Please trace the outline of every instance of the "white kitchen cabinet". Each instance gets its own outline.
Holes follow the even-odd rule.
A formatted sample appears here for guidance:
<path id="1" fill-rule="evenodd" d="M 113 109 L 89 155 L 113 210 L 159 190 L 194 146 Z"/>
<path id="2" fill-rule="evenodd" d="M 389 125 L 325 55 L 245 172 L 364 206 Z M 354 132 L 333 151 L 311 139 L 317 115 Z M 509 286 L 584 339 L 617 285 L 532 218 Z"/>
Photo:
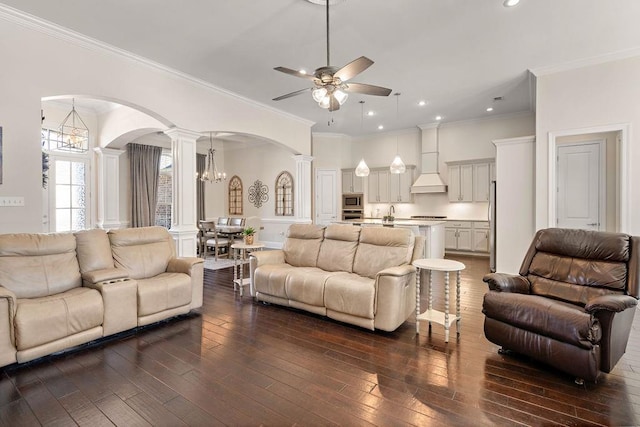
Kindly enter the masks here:
<path id="1" fill-rule="evenodd" d="M 449 175 L 448 191 L 449 201 L 452 202 L 469 202 L 473 201 L 473 164 L 461 164 L 457 165 L 449 165 L 448 169 Z"/>
<path id="2" fill-rule="evenodd" d="M 414 181 L 415 166 L 407 166 L 405 174 L 389 174 L 389 203 L 409 203 L 413 202 L 413 199 L 411 191 L 411 187 Z"/>
<path id="3" fill-rule="evenodd" d="M 371 170 L 368 179 L 368 203 L 387 203 L 391 200 L 389 198 L 390 172 L 387 168 L 379 170 Z"/>
<path id="4" fill-rule="evenodd" d="M 474 222 L 473 227 L 473 243 L 472 247 L 474 252 L 489 252 L 489 231 L 490 233 L 489 222 Z"/>
<path id="5" fill-rule="evenodd" d="M 472 251 L 472 223 L 468 221 L 448 221 L 445 230 L 445 249 L 463 251 Z"/>
<path id="6" fill-rule="evenodd" d="M 473 202 L 489 202 L 490 174 L 490 163 L 478 163 L 473 165 Z"/>
<path id="7" fill-rule="evenodd" d="M 342 169 L 342 194 L 357 193 L 363 193 L 363 178 L 355 175 L 355 169 Z"/>

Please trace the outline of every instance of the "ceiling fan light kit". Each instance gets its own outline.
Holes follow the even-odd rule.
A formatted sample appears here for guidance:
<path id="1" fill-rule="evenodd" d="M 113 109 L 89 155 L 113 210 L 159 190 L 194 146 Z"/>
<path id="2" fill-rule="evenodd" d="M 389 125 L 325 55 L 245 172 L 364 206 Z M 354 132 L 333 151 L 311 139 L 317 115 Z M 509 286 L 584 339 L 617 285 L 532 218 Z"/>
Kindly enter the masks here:
<path id="1" fill-rule="evenodd" d="M 307 0 L 315 4 L 322 4 L 326 6 L 326 27 L 327 65 L 316 69 L 313 75 L 308 74 L 284 67 L 274 67 L 276 71 L 313 81 L 313 87 L 296 91 L 274 98 L 275 102 L 310 91 L 314 100 L 320 107 L 333 111 L 338 110 L 348 98 L 348 92 L 379 96 L 387 96 L 391 93 L 391 89 L 372 85 L 352 82 L 348 84 L 348 81 L 371 66 L 374 62 L 366 57 L 362 56 L 340 68 L 335 67 L 330 65 L 329 10 L 329 6 L 343 0 Z"/>

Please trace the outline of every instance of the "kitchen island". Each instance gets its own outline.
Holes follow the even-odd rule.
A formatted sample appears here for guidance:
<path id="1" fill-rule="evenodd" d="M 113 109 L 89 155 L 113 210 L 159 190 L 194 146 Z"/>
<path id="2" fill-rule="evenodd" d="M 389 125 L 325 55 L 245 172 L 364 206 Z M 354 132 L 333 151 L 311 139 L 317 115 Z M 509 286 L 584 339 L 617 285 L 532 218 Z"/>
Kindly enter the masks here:
<path id="1" fill-rule="evenodd" d="M 366 218 L 360 219 L 337 221 L 338 223 L 365 226 L 403 227 L 412 229 L 416 235 L 422 235 L 425 239 L 425 245 L 423 258 L 444 258 L 445 234 L 445 227 L 446 221 L 432 220 L 408 219 L 397 218 L 393 221 L 389 222 L 383 220 L 379 218 Z"/>

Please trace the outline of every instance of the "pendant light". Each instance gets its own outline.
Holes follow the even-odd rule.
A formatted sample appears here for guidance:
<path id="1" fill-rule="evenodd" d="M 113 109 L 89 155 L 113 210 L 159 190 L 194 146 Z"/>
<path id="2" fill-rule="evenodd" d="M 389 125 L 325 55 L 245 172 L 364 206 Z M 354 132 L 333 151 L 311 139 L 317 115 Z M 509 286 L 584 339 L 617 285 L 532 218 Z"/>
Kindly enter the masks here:
<path id="1" fill-rule="evenodd" d="M 396 155 L 393 161 L 390 166 L 390 173 L 396 174 L 400 174 L 405 173 L 406 167 L 404 163 L 400 157 L 398 151 L 398 135 L 396 135 Z M 397 106 L 396 111 L 396 117 L 398 123 L 399 121 L 399 99 L 400 93 L 395 93 Z"/>
<path id="2" fill-rule="evenodd" d="M 212 133 L 210 131 L 210 147 L 208 151 L 207 162 L 207 166 L 201 177 L 201 181 L 218 183 L 226 180 L 227 176 L 226 172 L 219 172 L 215 160 L 215 153 L 216 151 L 213 147 Z"/>
<path id="3" fill-rule="evenodd" d="M 365 177 L 369 175 L 370 171 L 363 157 L 355 169 L 355 175 L 359 177 Z M 364 106 L 364 101 L 358 101 L 361 105 L 361 133 L 363 128 Z"/>
<path id="4" fill-rule="evenodd" d="M 89 131 L 86 125 L 77 112 L 75 108 L 75 99 L 72 99 L 72 109 L 62 122 L 58 130 L 60 138 L 58 145 L 59 148 L 76 152 L 85 152 L 88 150 L 89 142 Z"/>

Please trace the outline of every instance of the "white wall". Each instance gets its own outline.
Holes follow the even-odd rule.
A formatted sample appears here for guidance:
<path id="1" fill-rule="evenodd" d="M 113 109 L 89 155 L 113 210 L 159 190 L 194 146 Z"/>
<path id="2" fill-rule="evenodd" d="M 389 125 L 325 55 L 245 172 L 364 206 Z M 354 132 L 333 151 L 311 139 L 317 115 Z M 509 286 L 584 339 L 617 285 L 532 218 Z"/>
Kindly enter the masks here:
<path id="1" fill-rule="evenodd" d="M 267 143 L 245 144 L 240 144 L 235 147 L 233 142 L 225 141 L 224 146 L 224 167 L 228 177 L 238 174 L 243 184 L 243 217 L 257 216 L 262 219 L 264 229 L 259 232 L 259 240 L 267 243 L 271 246 L 276 246 L 284 240 L 284 233 L 290 224 L 298 221 L 299 213 L 294 211 L 294 217 L 275 216 L 275 182 L 278 175 L 283 171 L 287 171 L 294 177 L 294 186 L 299 185 L 296 176 L 296 161 L 290 151 L 276 145 Z M 259 208 L 248 201 L 249 188 L 254 184 L 258 180 L 268 187 L 268 200 Z M 211 199 L 219 203 L 224 200 L 224 210 L 220 212 L 221 204 L 207 211 L 207 215 L 212 212 L 211 216 L 228 215 L 228 204 L 227 195 L 228 181 L 223 184 L 210 184 L 214 186 L 220 186 L 216 190 L 224 191 L 223 195 Z M 208 191 L 207 198 L 211 195 Z"/>
<path id="2" fill-rule="evenodd" d="M 40 135 L 40 111 L 42 98 L 53 96 L 85 96 L 119 102 L 154 114 L 157 119 L 184 129 L 199 131 L 217 130 L 251 134 L 281 143 L 302 154 L 311 154 L 310 129 L 312 123 L 230 94 L 203 83 L 105 49 L 89 41 L 83 41 L 23 20 L 18 16 L 0 15 L 0 55 L 4 65 L 0 82 L 2 100 L 0 104 L 3 132 L 3 183 L 0 187 L 0 196 L 21 196 L 25 198 L 25 207 L 0 208 L 0 232 L 36 232 L 41 230 L 42 214 Z"/>
<path id="3" fill-rule="evenodd" d="M 555 133 L 581 129 L 621 124 L 629 124 L 631 129 L 628 142 L 629 154 L 623 161 L 630 165 L 640 164 L 640 134 L 632 129 L 640 127 L 640 56 L 556 73 L 537 76 L 536 164 L 536 228 L 545 228 L 549 225 L 548 208 L 548 187 L 549 183 L 548 156 L 548 136 L 550 131 Z M 640 172 L 637 168 L 629 167 L 628 184 L 632 187 L 628 193 L 627 228 L 623 231 L 636 235 L 640 234 L 640 216 L 636 214 L 640 209 L 640 192 L 632 186 L 640 180 Z"/>

